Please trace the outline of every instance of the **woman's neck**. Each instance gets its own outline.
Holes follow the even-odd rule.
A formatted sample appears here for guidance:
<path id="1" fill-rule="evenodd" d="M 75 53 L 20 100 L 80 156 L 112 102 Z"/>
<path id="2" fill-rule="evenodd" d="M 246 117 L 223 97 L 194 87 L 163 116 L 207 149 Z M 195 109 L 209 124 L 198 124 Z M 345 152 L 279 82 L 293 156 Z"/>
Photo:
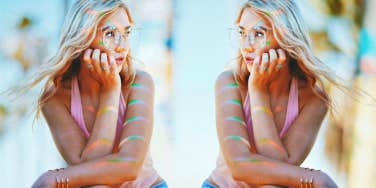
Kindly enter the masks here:
<path id="1" fill-rule="evenodd" d="M 78 75 L 78 79 L 81 95 L 85 95 L 88 96 L 93 99 L 98 97 L 100 90 L 100 85 L 90 74 L 90 73 L 83 63 L 81 63 L 81 67 L 79 72 Z"/>
<path id="2" fill-rule="evenodd" d="M 272 80 L 269 85 L 269 88 L 268 88 L 271 95 L 276 96 L 281 96 L 285 95 L 289 93 L 290 84 L 292 77 L 291 72 L 290 74 L 289 66 L 283 68 L 271 78 Z"/>

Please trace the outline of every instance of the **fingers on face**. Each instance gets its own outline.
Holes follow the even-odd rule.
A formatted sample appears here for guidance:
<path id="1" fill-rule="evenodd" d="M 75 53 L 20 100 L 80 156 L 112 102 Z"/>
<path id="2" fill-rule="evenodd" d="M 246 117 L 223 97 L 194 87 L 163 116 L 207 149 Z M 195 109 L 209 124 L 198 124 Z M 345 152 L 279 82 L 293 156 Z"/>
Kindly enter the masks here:
<path id="1" fill-rule="evenodd" d="M 252 67 L 251 74 L 258 74 L 259 68 L 259 66 L 261 62 L 260 63 L 261 57 L 258 55 L 256 55 L 254 59 L 254 61 Z"/>
<path id="2" fill-rule="evenodd" d="M 269 75 L 272 74 L 275 69 L 275 67 L 277 63 L 278 59 L 276 50 L 272 49 L 270 49 L 269 52 L 270 60 L 269 67 L 268 71 Z"/>
<path id="3" fill-rule="evenodd" d="M 277 66 L 278 69 L 282 68 L 284 65 L 285 67 L 285 65 L 287 58 L 285 51 L 281 49 L 278 49 L 277 51 L 278 55 Z"/>
<path id="4" fill-rule="evenodd" d="M 87 49 L 84 53 L 83 60 L 85 64 L 85 65 L 88 69 L 89 71 L 93 71 L 94 69 L 92 62 L 91 55 L 92 57 L 93 50 L 91 49 Z"/>
<path id="5" fill-rule="evenodd" d="M 263 75 L 265 71 L 266 72 L 268 70 L 269 66 L 269 55 L 268 53 L 264 53 L 263 52 L 261 65 L 259 71 L 260 75 Z"/>
<path id="6" fill-rule="evenodd" d="M 110 67 L 111 74 L 112 73 L 116 73 L 117 71 L 117 67 L 115 59 L 113 56 L 110 56 L 109 59 L 110 63 L 109 61 Z"/>
<path id="7" fill-rule="evenodd" d="M 99 49 L 95 49 L 92 55 L 92 60 L 94 68 L 96 72 L 100 73 L 102 72 L 100 62 L 100 51 Z"/>
<path id="8" fill-rule="evenodd" d="M 106 74 L 108 73 L 110 68 L 109 65 L 108 57 L 106 53 L 101 53 L 100 66 L 101 64 L 101 70 Z"/>

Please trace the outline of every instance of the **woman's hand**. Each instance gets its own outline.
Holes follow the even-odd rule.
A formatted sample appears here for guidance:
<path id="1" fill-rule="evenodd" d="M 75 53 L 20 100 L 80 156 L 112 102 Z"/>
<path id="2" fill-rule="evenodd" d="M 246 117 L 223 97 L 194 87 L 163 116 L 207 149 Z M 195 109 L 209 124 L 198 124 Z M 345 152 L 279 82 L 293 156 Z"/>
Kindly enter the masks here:
<path id="1" fill-rule="evenodd" d="M 90 73 L 93 78 L 98 81 L 101 86 L 101 89 L 105 91 L 111 90 L 115 88 L 120 88 L 121 84 L 120 74 L 119 76 L 120 69 L 116 64 L 114 57 L 110 56 L 109 56 L 105 53 L 101 53 L 99 49 L 87 49 L 84 53 L 83 58 L 84 59 L 82 59 Z"/>
<path id="2" fill-rule="evenodd" d="M 260 56 L 261 55 L 256 55 L 254 60 L 252 64 L 252 62 L 247 64 L 248 72 L 249 70 L 250 74 L 248 82 L 248 87 L 250 87 L 253 89 L 262 90 L 266 90 L 271 80 L 272 75 L 278 73 L 280 69 L 284 66 L 285 66 L 287 59 L 285 51 L 281 49 L 275 50 L 270 48 L 269 53 L 265 53 Z"/>
<path id="3" fill-rule="evenodd" d="M 32 188 L 68 188 L 69 186 L 69 179 L 66 177 L 60 175 L 59 170 L 49 170 L 40 176 L 37 180 L 32 186 Z"/>

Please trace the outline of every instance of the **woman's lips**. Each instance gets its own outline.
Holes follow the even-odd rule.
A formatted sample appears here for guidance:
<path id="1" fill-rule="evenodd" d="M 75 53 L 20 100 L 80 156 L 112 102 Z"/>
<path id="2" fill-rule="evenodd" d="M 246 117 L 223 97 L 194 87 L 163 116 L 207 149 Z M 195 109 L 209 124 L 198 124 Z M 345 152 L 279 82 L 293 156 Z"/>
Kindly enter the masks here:
<path id="1" fill-rule="evenodd" d="M 254 59 L 255 58 L 250 57 L 246 57 L 245 59 L 247 63 L 253 63 Z"/>
<path id="2" fill-rule="evenodd" d="M 123 57 L 119 57 L 115 59 L 117 64 L 119 65 L 123 63 L 124 59 Z"/>

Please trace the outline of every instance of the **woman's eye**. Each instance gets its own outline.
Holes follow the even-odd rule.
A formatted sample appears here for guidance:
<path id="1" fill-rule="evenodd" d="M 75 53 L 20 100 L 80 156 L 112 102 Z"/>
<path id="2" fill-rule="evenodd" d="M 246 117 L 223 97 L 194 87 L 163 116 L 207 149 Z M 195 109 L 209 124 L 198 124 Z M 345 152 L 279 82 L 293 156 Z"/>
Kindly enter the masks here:
<path id="1" fill-rule="evenodd" d="M 114 37 L 115 35 L 113 31 L 109 31 L 107 32 L 106 32 L 105 36 L 108 37 Z"/>
<path id="2" fill-rule="evenodd" d="M 264 33 L 260 32 L 255 32 L 255 37 L 264 37 Z"/>
<path id="3" fill-rule="evenodd" d="M 238 32 L 240 36 L 244 37 L 245 36 L 245 32 L 241 30 L 238 31 Z"/>

